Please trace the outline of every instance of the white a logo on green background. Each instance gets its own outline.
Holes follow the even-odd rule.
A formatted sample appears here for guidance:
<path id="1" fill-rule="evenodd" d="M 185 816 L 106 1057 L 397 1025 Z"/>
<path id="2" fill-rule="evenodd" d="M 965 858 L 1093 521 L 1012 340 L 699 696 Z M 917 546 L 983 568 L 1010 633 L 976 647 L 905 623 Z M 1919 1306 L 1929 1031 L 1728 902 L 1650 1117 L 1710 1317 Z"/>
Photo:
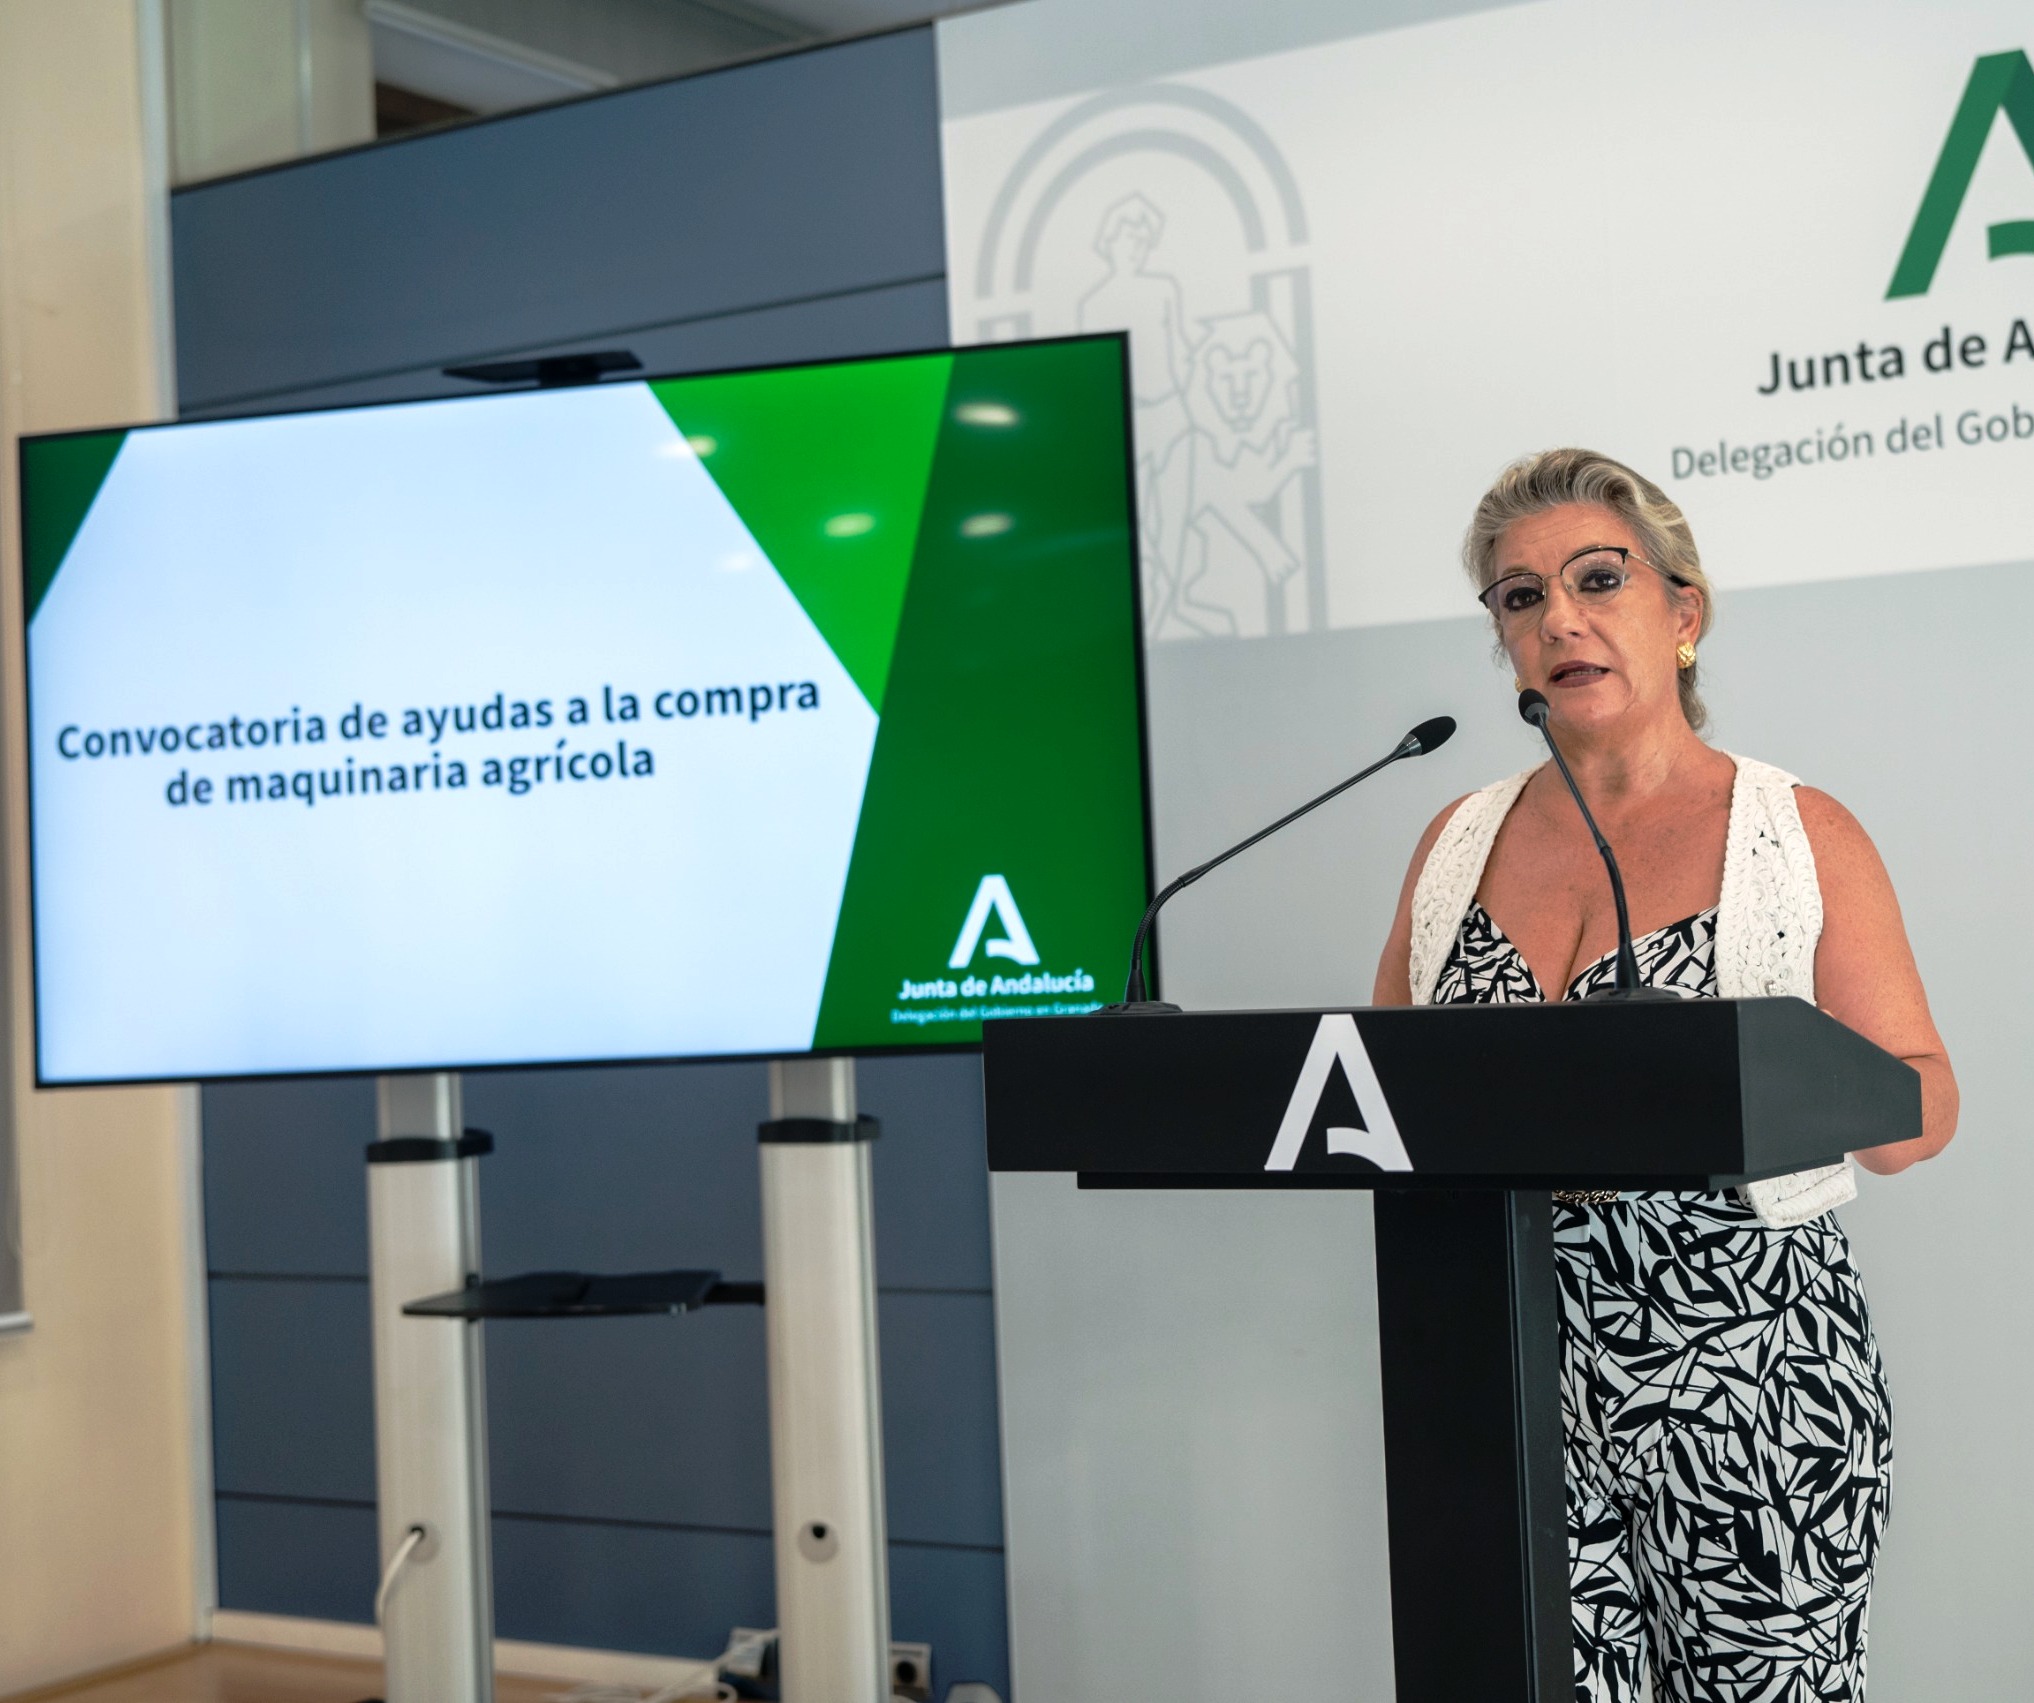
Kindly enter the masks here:
<path id="1" fill-rule="evenodd" d="M 992 912 L 1005 936 L 985 942 L 986 954 L 1028 966 L 1038 964 L 1039 957 L 1004 875 L 992 874 L 982 878 L 951 955 L 948 968 L 959 970 L 967 968 L 972 961 Z"/>

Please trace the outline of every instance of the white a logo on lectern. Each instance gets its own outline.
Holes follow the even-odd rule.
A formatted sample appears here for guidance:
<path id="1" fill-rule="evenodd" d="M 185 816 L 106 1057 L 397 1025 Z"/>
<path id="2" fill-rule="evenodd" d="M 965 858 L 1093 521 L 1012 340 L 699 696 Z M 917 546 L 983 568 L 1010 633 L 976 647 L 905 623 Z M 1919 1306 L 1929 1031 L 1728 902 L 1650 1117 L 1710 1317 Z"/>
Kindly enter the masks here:
<path id="1" fill-rule="evenodd" d="M 983 876 L 949 960 L 949 969 L 965 970 L 973 960 L 978 946 L 983 944 L 988 955 L 1028 966 L 1038 964 L 1039 957 L 1004 876 L 997 874 Z M 1003 932 L 1003 938 L 993 938 L 983 943 L 981 939 L 992 911 Z"/>
<path id="2" fill-rule="evenodd" d="M 1409 1171 L 1413 1168 L 1352 1015 L 1345 1013 L 1323 1014 L 1265 1166 L 1266 1171 L 1293 1171 L 1336 1062 L 1340 1062 L 1366 1128 L 1330 1128 L 1325 1132 L 1328 1153 L 1360 1157 L 1387 1171 Z"/>

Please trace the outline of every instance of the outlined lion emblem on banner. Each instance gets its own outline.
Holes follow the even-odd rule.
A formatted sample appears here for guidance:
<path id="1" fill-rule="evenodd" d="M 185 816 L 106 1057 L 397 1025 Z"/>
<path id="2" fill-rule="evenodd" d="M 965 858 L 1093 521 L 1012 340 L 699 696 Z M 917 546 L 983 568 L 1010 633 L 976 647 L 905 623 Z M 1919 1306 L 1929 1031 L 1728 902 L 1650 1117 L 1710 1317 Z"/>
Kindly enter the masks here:
<path id="1" fill-rule="evenodd" d="M 1022 152 L 992 201 L 969 291 L 975 323 L 957 328 L 984 342 L 1099 329 L 1130 331 L 1141 567 L 1147 632 L 1154 639 L 1284 634 L 1326 627 L 1313 330 L 1305 219 L 1292 173 L 1261 127 L 1234 104 L 1187 85 L 1161 84 L 1105 93 L 1080 103 L 1047 124 Z"/>

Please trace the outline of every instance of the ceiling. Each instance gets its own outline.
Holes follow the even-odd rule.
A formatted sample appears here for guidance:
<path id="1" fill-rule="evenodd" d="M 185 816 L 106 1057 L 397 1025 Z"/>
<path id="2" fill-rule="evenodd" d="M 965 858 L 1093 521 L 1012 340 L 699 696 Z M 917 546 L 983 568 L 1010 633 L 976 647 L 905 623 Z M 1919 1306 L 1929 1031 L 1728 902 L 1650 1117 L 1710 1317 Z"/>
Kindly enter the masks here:
<path id="1" fill-rule="evenodd" d="M 468 113 L 500 112 L 695 71 L 805 43 L 906 25 L 971 8 L 979 0 L 609 0 L 364 0 L 372 35 L 376 81 Z"/>

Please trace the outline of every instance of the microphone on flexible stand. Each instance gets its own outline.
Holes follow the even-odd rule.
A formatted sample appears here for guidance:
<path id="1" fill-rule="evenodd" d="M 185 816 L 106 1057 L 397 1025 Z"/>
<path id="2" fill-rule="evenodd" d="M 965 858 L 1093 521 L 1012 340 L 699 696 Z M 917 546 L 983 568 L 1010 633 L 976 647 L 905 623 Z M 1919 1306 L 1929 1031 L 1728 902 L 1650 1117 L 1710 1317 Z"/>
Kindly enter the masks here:
<path id="1" fill-rule="evenodd" d="M 1675 999 L 1677 995 L 1641 984 L 1634 948 L 1621 872 L 1611 848 L 1598 827 L 1550 731 L 1550 704 L 1542 693 L 1530 687 L 1519 694 L 1518 707 L 1521 717 L 1539 730 L 1605 864 L 1614 902 L 1618 936 L 1614 990 L 1585 996 L 1589 998 L 1631 1001 Z"/>
<path id="2" fill-rule="evenodd" d="M 1176 1013 L 1182 1008 L 1169 1002 L 1147 1000 L 1144 962 L 1147 937 L 1159 910 L 1172 896 L 1222 864 L 1379 771 L 1401 759 L 1427 754 L 1443 745 L 1457 729 L 1454 718 L 1440 715 L 1416 726 L 1386 756 L 1211 859 L 1181 875 L 1159 892 L 1143 915 L 1133 941 L 1130 966 L 1123 1003 L 1100 1008 L 1101 1013 Z"/>

